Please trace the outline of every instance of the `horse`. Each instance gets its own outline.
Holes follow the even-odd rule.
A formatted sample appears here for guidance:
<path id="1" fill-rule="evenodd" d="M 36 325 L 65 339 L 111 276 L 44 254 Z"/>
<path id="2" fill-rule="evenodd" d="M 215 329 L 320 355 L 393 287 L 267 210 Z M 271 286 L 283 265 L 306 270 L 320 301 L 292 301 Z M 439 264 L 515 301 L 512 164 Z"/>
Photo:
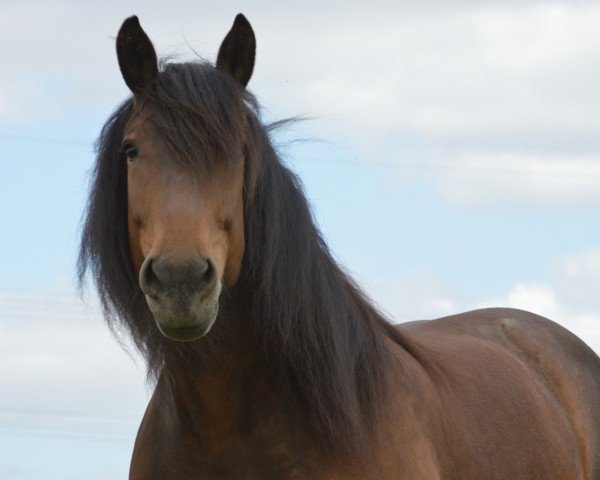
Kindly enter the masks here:
<path id="1" fill-rule="evenodd" d="M 207 479 L 600 480 L 600 359 L 585 343 L 553 321 L 515 309 L 483 309 L 429 321 L 393 325 L 334 259 L 315 223 L 298 177 L 283 163 L 271 140 L 273 125 L 263 125 L 257 100 L 246 88 L 254 69 L 256 41 L 250 22 L 240 13 L 220 46 L 215 65 L 202 60 L 192 62 L 158 61 L 153 45 L 134 15 L 123 22 L 115 42 L 121 75 L 132 94 L 108 119 L 100 134 L 83 227 L 78 264 L 80 282 L 92 275 L 109 325 L 118 334 L 128 334 L 145 359 L 154 391 L 135 439 L 129 479 Z"/>

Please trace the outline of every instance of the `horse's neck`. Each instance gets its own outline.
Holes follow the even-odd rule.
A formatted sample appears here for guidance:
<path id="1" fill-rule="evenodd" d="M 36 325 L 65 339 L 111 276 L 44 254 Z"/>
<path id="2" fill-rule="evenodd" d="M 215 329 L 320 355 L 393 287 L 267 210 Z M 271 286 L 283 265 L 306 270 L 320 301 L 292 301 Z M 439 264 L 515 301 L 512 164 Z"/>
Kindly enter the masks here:
<path id="1" fill-rule="evenodd" d="M 330 458 L 328 446 L 308 428 L 306 419 L 299 415 L 295 405 L 272 383 L 269 368 L 250 356 L 243 360 L 240 356 L 237 369 L 223 368 L 221 372 L 205 370 L 186 375 L 170 373 L 162 376 L 149 409 L 156 413 L 153 418 L 147 414 L 145 421 L 150 427 L 142 430 L 142 439 L 160 437 L 168 451 L 165 457 L 179 459 L 192 470 L 224 471 L 236 478 L 279 478 L 283 479 L 302 478 L 369 478 L 364 476 L 332 475 L 326 472 L 339 468 L 337 461 Z M 206 478 L 217 478 L 207 474 Z"/>
<path id="2" fill-rule="evenodd" d="M 230 436 L 237 430 L 248 427 L 248 418 L 262 418 L 276 412 L 280 399 L 272 383 L 268 363 L 261 353 L 251 332 L 251 320 L 240 316 L 236 320 L 226 319 L 236 325 L 226 325 L 230 333 L 223 336 L 217 331 L 209 333 L 219 338 L 218 345 L 207 343 L 212 341 L 208 338 L 198 341 L 196 348 L 205 348 L 206 352 L 201 352 L 196 361 L 169 359 L 157 386 L 166 405 L 181 423 L 206 436 L 208 441 L 215 441 L 224 436 Z M 219 329 L 218 321 L 226 321 L 219 318 L 214 330 Z"/>
<path id="3" fill-rule="evenodd" d="M 166 457 L 193 459 L 216 468 L 238 468 L 242 471 L 262 465 L 269 465 L 271 470 L 258 478 L 382 478 L 374 474 L 350 474 L 356 467 L 349 457 L 339 464 L 332 460 L 331 451 L 325 441 L 317 437 L 288 391 L 283 392 L 268 360 L 258 352 L 262 351 L 243 327 L 250 325 L 250 319 L 240 319 L 237 334 L 219 345 L 218 354 L 201 355 L 196 366 L 187 359 L 179 364 L 175 361 L 167 365 L 162 373 L 138 439 L 141 446 L 146 439 L 160 438 L 171 451 Z M 406 392 L 403 387 L 406 381 L 398 381 L 390 405 L 390 425 L 400 419 L 404 429 L 409 429 L 413 416 L 407 415 Z M 398 364 L 411 357 L 399 348 L 397 352 Z M 344 474 L 328 476 L 322 472 L 339 468 Z M 391 438 L 391 434 L 386 431 L 384 438 Z M 208 346 L 199 341 L 197 347 Z M 378 453 L 376 448 L 370 455 Z"/>
<path id="4" fill-rule="evenodd" d="M 253 414 L 257 404 L 264 405 L 272 392 L 266 388 L 265 372 L 257 363 L 256 358 L 237 356 L 219 367 L 215 366 L 199 365 L 198 370 L 176 372 L 172 367 L 160 387 L 167 390 L 170 406 L 181 420 L 183 425 L 187 424 L 196 431 L 201 431 L 208 436 L 217 437 L 222 433 L 232 432 L 241 424 L 243 419 Z M 237 368 L 233 366 L 235 361 Z"/>

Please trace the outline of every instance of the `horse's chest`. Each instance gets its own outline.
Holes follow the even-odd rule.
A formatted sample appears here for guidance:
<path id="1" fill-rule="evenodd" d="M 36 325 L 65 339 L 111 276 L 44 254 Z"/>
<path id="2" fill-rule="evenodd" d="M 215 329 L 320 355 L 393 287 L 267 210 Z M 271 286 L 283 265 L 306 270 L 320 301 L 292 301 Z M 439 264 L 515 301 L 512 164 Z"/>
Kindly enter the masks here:
<path id="1" fill-rule="evenodd" d="M 382 480 L 412 480 L 419 479 L 436 480 L 440 478 L 429 451 L 422 455 L 420 451 L 412 451 L 407 457 L 420 459 L 416 461 L 402 461 L 397 455 L 391 455 L 383 465 L 354 465 L 349 458 L 347 462 L 335 461 L 315 451 L 316 439 L 302 441 L 303 435 L 299 435 L 294 442 L 281 441 L 278 435 L 265 435 L 254 436 L 253 441 L 228 442 L 222 445 L 211 445 L 203 443 L 196 438 L 181 437 L 168 439 L 162 436 L 161 447 L 157 449 L 154 440 L 158 436 L 146 439 L 138 437 L 130 475 L 131 480 L 150 480 L 154 479 L 169 480 L 226 480 L 362 480 L 366 478 L 376 478 Z"/>
<path id="2" fill-rule="evenodd" d="M 312 478 L 308 473 L 310 469 L 300 464 L 290 456 L 286 459 L 267 451 L 254 450 L 248 446 L 244 448 L 233 448 L 225 452 L 218 453 L 203 451 L 195 446 L 191 447 L 183 442 L 173 448 L 167 447 L 153 455 L 148 455 L 141 451 L 137 454 L 132 463 L 130 479 L 136 479 L 191 479 L 213 480 L 222 479 L 277 479 L 286 480 Z"/>
<path id="3" fill-rule="evenodd" d="M 313 473 L 314 462 L 308 452 L 312 447 L 298 437 L 293 448 L 289 440 L 289 434 L 271 429 L 258 429 L 248 436 L 236 431 L 216 437 L 212 437 L 203 432 L 187 432 L 147 417 L 140 428 L 130 470 L 130 479 L 135 480 L 159 479 L 163 480 L 198 479 L 206 480 L 227 479 L 277 479 L 284 480 L 316 478 Z"/>

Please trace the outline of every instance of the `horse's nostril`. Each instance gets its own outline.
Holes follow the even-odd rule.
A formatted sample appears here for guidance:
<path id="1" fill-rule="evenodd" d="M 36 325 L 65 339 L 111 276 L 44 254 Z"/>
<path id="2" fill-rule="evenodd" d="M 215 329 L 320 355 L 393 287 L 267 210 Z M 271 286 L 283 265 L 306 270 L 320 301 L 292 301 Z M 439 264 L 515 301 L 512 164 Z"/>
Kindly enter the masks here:
<path id="1" fill-rule="evenodd" d="M 201 284 L 206 276 L 210 269 L 210 264 L 208 260 L 204 258 L 200 257 L 189 261 L 185 268 L 187 275 L 187 280 L 191 283 L 197 284 Z"/>
<path id="2" fill-rule="evenodd" d="M 211 290 L 215 286 L 215 282 L 217 279 L 217 271 L 213 261 L 208 258 L 204 258 L 200 257 L 195 259 L 194 261 L 188 264 L 188 277 L 186 281 L 191 288 L 196 291 Z"/>
<path id="3" fill-rule="evenodd" d="M 213 263 L 210 259 L 206 259 L 206 264 L 205 269 L 203 273 L 203 280 L 207 282 L 211 282 L 210 281 L 215 274 L 216 270 Z"/>
<path id="4" fill-rule="evenodd" d="M 144 261 L 140 270 L 139 276 L 139 280 L 140 286 L 142 290 L 145 294 L 150 296 L 155 297 L 161 286 L 161 282 L 159 278 L 156 274 L 154 269 L 155 267 L 155 263 L 154 258 L 148 257 Z"/>

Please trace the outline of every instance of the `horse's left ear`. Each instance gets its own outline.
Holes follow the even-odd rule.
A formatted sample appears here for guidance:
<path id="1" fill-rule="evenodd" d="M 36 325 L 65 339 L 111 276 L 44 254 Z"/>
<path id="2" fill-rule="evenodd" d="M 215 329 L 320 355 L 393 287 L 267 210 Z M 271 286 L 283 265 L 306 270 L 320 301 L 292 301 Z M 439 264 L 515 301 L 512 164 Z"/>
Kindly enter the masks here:
<path id="1" fill-rule="evenodd" d="M 216 67 L 232 77 L 245 87 L 248 83 L 252 74 L 255 60 L 256 42 L 255 36 L 252 27 L 244 15 L 238 13 L 231 29 L 223 41 L 220 47 L 217 58 Z"/>
<path id="2" fill-rule="evenodd" d="M 145 88 L 158 74 L 157 57 L 153 45 L 139 23 L 137 16 L 131 16 L 124 21 L 118 33 L 116 45 L 119 65 L 121 72 L 126 84 L 135 95 L 140 94 Z"/>

